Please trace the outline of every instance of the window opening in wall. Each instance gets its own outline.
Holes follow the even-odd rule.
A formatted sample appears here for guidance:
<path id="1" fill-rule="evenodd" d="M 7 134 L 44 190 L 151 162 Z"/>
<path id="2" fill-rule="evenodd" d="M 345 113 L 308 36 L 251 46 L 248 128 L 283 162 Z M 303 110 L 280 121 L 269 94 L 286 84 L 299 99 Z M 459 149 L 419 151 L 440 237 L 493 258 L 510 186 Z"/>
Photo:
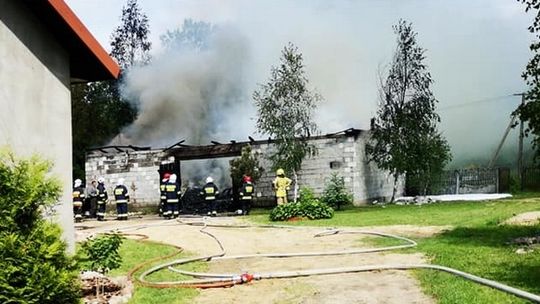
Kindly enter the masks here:
<path id="1" fill-rule="evenodd" d="M 333 169 L 338 169 L 342 167 L 342 163 L 339 161 L 334 161 L 330 162 L 330 168 Z"/>

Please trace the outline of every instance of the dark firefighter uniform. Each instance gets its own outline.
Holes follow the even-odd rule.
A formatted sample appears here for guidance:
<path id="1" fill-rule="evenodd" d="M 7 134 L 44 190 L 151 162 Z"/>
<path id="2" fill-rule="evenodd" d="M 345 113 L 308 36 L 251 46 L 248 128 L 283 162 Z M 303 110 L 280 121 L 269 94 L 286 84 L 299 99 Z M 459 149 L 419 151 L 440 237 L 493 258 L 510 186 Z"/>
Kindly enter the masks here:
<path id="1" fill-rule="evenodd" d="M 103 221 L 105 216 L 106 204 L 108 200 L 108 196 L 106 188 L 103 181 L 99 181 L 97 187 L 98 194 L 98 198 L 97 205 L 98 203 L 97 217 L 98 221 Z"/>
<path id="2" fill-rule="evenodd" d="M 76 186 L 78 187 L 74 187 L 72 195 L 73 199 L 73 208 L 75 220 L 75 222 L 79 222 L 82 221 L 82 210 L 83 202 L 85 198 L 85 194 L 84 189 L 82 186 Z"/>
<path id="3" fill-rule="evenodd" d="M 181 192 L 180 187 L 175 181 L 169 180 L 165 186 L 165 194 L 167 206 L 167 210 L 164 213 L 165 218 L 178 217 L 179 213 L 179 200 Z"/>
<path id="4" fill-rule="evenodd" d="M 253 197 L 255 189 L 254 186 L 251 181 L 245 181 L 239 191 L 242 210 L 242 214 L 248 215 L 250 211 L 251 207 L 251 204 Z"/>
<path id="5" fill-rule="evenodd" d="M 114 190 L 114 194 L 116 202 L 117 212 L 117 219 L 120 220 L 127 220 L 128 216 L 128 208 L 129 196 L 127 187 L 124 185 L 120 184 L 116 186 Z"/>
<path id="6" fill-rule="evenodd" d="M 162 180 L 161 179 L 160 188 L 160 199 L 159 212 L 159 216 L 164 216 L 168 209 L 167 205 L 166 186 L 168 182 L 170 175 L 169 173 L 165 173 Z"/>
<path id="7" fill-rule="evenodd" d="M 217 186 L 211 181 L 205 184 L 201 192 L 210 209 L 208 213 L 213 215 L 217 215 L 217 204 L 216 197 L 219 193 Z"/>

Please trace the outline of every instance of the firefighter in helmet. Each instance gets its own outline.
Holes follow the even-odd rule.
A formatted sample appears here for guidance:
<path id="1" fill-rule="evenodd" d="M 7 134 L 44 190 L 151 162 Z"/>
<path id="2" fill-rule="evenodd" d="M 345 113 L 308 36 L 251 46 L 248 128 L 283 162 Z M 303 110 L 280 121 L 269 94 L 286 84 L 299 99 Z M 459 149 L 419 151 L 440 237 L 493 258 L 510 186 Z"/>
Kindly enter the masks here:
<path id="1" fill-rule="evenodd" d="M 241 207 L 242 209 L 237 213 L 241 214 L 248 215 L 250 211 L 251 207 L 251 204 L 255 190 L 251 177 L 247 175 L 243 177 L 243 184 L 240 189 L 239 194 L 240 195 Z"/>
<path id="2" fill-rule="evenodd" d="M 108 200 L 108 196 L 106 188 L 104 184 L 105 181 L 103 177 L 99 177 L 98 180 L 97 191 L 98 195 L 97 208 L 98 206 L 97 213 L 97 220 L 99 221 L 103 221 L 105 216 L 105 214 L 106 204 Z"/>
<path id="3" fill-rule="evenodd" d="M 217 206 L 216 197 L 219 193 L 217 186 L 213 183 L 213 178 L 209 176 L 209 177 L 206 178 L 206 183 L 203 188 L 201 192 L 206 202 L 210 209 L 208 212 L 208 215 L 215 216 L 217 215 Z"/>
<path id="4" fill-rule="evenodd" d="M 292 182 L 292 180 L 286 177 L 285 174 L 284 170 L 280 168 L 276 172 L 277 177 L 275 178 L 273 182 L 273 186 L 277 200 L 277 204 L 280 205 L 287 203 L 287 191 L 290 190 L 290 186 Z"/>
<path id="5" fill-rule="evenodd" d="M 166 186 L 169 180 L 171 174 L 169 173 L 164 173 L 163 177 L 160 184 L 160 199 L 159 212 L 159 216 L 163 216 L 168 209 L 167 208 Z"/>
<path id="6" fill-rule="evenodd" d="M 82 210 L 83 202 L 85 199 L 85 191 L 83 187 L 82 186 L 82 182 L 79 178 L 74 181 L 74 186 L 72 194 L 73 200 L 73 207 L 75 222 L 81 222 L 82 220 Z"/>
<path id="7" fill-rule="evenodd" d="M 117 220 L 127 220 L 128 218 L 128 209 L 129 195 L 128 190 L 124 183 L 126 181 L 122 178 L 121 177 L 118 181 L 116 186 L 114 190 L 114 194 L 116 203 L 117 211 Z"/>
<path id="8" fill-rule="evenodd" d="M 165 187 L 165 194 L 166 198 L 167 208 L 166 212 L 164 212 L 164 216 L 168 219 L 173 217 L 175 218 L 179 216 L 179 200 L 181 192 L 180 186 L 177 182 L 177 174 L 171 174 Z"/>

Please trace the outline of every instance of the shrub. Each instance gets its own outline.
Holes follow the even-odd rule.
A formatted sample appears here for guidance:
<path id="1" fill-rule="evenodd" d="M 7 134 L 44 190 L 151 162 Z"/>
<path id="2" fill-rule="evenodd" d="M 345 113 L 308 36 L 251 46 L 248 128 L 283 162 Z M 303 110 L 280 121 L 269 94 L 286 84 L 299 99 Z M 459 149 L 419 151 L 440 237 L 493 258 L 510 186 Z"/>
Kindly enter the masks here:
<path id="1" fill-rule="evenodd" d="M 277 206 L 270 212 L 270 221 L 282 221 L 297 217 L 304 217 L 312 220 L 315 219 L 332 218 L 333 216 L 334 210 L 326 204 L 318 200 L 311 189 L 307 188 L 302 188 L 300 191 L 300 197 L 297 203 L 289 203 Z"/>
<path id="2" fill-rule="evenodd" d="M 122 260 L 118 251 L 123 241 L 123 237 L 115 233 L 108 234 L 89 239 L 83 243 L 81 248 L 88 258 L 88 263 L 91 270 L 97 271 L 102 273 L 106 273 L 110 270 L 120 267 Z"/>
<path id="3" fill-rule="evenodd" d="M 45 209 L 50 208 L 57 202 L 61 191 L 60 183 L 57 179 L 49 176 L 51 163 L 34 156 L 28 159 L 18 159 L 9 151 L 1 150 L 0 155 L 0 303 L 79 303 L 80 288 L 77 280 L 76 265 L 73 259 L 65 254 L 66 245 L 60 238 L 61 232 L 60 228 L 41 217 Z"/>
<path id="4" fill-rule="evenodd" d="M 328 205 L 339 211 L 342 205 L 351 204 L 353 200 L 353 196 L 347 191 L 343 177 L 338 176 L 336 173 L 333 173 L 323 193 L 321 200 Z"/>

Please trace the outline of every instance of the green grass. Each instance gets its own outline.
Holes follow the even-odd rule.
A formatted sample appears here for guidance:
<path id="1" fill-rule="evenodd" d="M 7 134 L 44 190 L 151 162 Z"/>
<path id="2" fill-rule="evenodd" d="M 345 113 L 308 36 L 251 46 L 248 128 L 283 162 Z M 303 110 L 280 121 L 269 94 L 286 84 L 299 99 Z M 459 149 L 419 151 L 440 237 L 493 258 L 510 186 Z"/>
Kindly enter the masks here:
<path id="1" fill-rule="evenodd" d="M 518 213 L 536 210 L 540 210 L 540 199 L 528 198 L 526 199 L 509 199 L 487 202 L 464 202 L 442 203 L 418 206 L 413 205 L 405 206 L 394 205 L 382 206 L 348 207 L 342 211 L 337 211 L 332 219 L 310 220 L 294 222 L 269 222 L 267 210 L 256 210 L 248 218 L 254 222 L 268 224 L 284 224 L 312 226 L 366 226 L 399 225 L 407 224 L 424 226 L 433 225 L 473 226 L 500 222 Z"/>
<path id="2" fill-rule="evenodd" d="M 452 225 L 453 229 L 433 237 L 417 239 L 419 245 L 415 248 L 402 250 L 402 252 L 420 252 L 426 255 L 432 263 L 454 268 L 535 293 L 540 295 L 540 248 L 529 254 L 515 254 L 517 246 L 507 244 L 511 240 L 518 237 L 540 235 L 540 225 L 525 227 L 499 225 L 505 220 L 518 213 L 540 210 L 540 199 L 538 194 L 525 193 L 511 199 L 488 202 L 443 203 L 421 206 L 376 206 L 356 208 L 351 207 L 336 213 L 333 219 L 294 222 L 286 224 L 312 226 L 374 226 L 408 224 L 421 226 L 432 225 Z M 437 299 L 439 303 L 527 303 L 525 301 L 490 288 L 478 285 L 448 274 L 434 271 L 420 270 L 414 272 L 425 292 Z M 268 211 L 257 211 L 250 216 L 250 220 L 260 223 L 268 223 Z M 397 245 L 394 241 L 385 239 L 369 238 L 368 242 L 375 246 Z"/>
<path id="3" fill-rule="evenodd" d="M 121 267 L 110 272 L 111 276 L 127 275 L 130 270 L 141 263 L 156 257 L 163 256 L 174 253 L 178 250 L 171 246 L 149 242 L 142 242 L 129 239 L 125 239 L 120 249 L 120 253 L 123 261 Z M 200 293 L 196 289 L 180 288 L 156 289 L 141 286 L 135 282 L 135 292 L 128 304 L 157 304 L 170 303 L 175 304 L 192 303 L 194 298 Z M 187 278 L 185 276 L 165 270 L 163 270 L 146 277 L 150 281 L 179 280 Z M 190 256 L 190 254 L 183 252 L 165 260 L 160 260 L 144 267 L 135 273 L 134 277 L 152 266 L 172 260 Z M 181 268 L 192 271 L 204 271 L 206 266 L 202 263 L 192 263 Z"/>

